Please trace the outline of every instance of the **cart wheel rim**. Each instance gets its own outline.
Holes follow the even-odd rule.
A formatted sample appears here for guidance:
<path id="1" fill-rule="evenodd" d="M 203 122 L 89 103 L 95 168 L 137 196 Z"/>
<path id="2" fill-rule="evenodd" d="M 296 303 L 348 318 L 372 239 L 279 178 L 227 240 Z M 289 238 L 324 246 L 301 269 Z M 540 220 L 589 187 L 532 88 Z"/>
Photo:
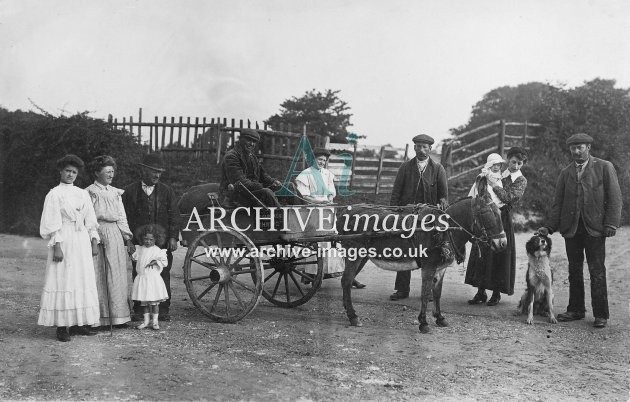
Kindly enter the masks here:
<path id="1" fill-rule="evenodd" d="M 247 236 L 229 227 L 223 229 L 206 231 L 199 234 L 189 246 L 184 263 L 184 281 L 189 295 L 194 305 L 205 315 L 215 321 L 231 323 L 239 321 L 253 311 L 260 299 L 262 289 L 263 267 L 262 258 L 251 254 L 257 248 Z"/>
<path id="2" fill-rule="evenodd" d="M 288 308 L 296 307 L 305 303 L 313 297 L 321 285 L 323 274 L 323 263 L 321 258 L 317 256 L 317 244 L 308 244 L 291 243 L 284 245 L 287 250 L 284 257 L 267 258 L 263 261 L 264 267 L 264 279 L 262 287 L 262 296 L 274 305 Z M 290 250 L 308 248 L 316 253 L 310 257 L 295 256 L 295 252 Z M 306 285 L 306 281 L 311 282 Z"/>

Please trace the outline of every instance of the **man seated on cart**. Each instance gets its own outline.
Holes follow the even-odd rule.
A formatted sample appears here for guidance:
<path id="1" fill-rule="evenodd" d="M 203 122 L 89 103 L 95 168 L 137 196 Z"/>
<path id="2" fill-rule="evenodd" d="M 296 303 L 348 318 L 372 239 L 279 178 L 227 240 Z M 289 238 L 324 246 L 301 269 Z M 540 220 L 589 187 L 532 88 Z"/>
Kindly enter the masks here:
<path id="1" fill-rule="evenodd" d="M 220 187 L 220 198 L 224 203 L 226 199 L 229 203 L 247 207 L 257 207 L 261 206 L 274 207 L 279 207 L 280 205 L 274 192 L 282 188 L 282 183 L 265 172 L 254 151 L 260 139 L 258 131 L 251 129 L 240 129 L 240 137 L 234 148 L 227 152 L 222 163 L 222 175 Z"/>

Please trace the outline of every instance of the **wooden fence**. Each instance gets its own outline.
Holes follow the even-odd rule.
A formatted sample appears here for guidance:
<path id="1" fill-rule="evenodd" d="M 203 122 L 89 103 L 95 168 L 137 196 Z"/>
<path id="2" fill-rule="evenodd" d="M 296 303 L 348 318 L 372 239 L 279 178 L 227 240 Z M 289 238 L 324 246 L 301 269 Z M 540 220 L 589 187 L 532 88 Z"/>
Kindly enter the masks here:
<path id="1" fill-rule="evenodd" d="M 459 134 L 454 138 L 444 143 L 442 147 L 441 162 L 446 169 L 449 180 L 464 176 L 478 170 L 485 162 L 485 157 L 493 151 L 503 155 L 506 148 L 518 146 L 528 149 L 527 142 L 538 137 L 530 134 L 530 128 L 543 127 L 539 124 L 527 122 L 507 122 L 503 120 L 497 120 Z M 492 145 L 479 151 L 479 144 L 485 144 L 492 143 Z M 466 144 L 462 141 L 466 137 Z M 518 134 L 512 131 L 521 131 Z M 510 127 L 518 129 L 510 129 Z"/>
<path id="2" fill-rule="evenodd" d="M 216 163 L 219 164 L 226 150 L 236 142 L 236 132 L 243 128 L 252 128 L 257 130 L 261 133 L 260 150 L 260 157 L 264 160 L 280 160 L 289 161 L 293 159 L 294 154 L 303 135 L 307 135 L 312 147 L 325 147 L 329 137 L 307 132 L 301 127 L 302 134 L 291 132 L 292 128 L 289 124 L 272 130 L 264 123 L 260 124 L 256 121 L 221 118 L 177 117 L 161 117 L 155 116 L 153 121 L 143 121 L 142 109 L 140 107 L 137 119 L 124 117 L 120 120 L 109 115 L 108 122 L 113 128 L 126 130 L 138 137 L 138 143 L 147 145 L 149 152 L 175 152 L 216 153 Z"/>
<path id="3" fill-rule="evenodd" d="M 350 179 L 350 190 L 359 193 L 391 193 L 396 175 L 402 163 L 408 159 L 408 145 L 404 148 L 396 148 L 388 146 L 359 146 L 348 144 L 329 143 L 327 148 L 334 152 L 329 161 L 329 168 L 338 180 Z M 346 153 L 352 155 L 352 163 L 349 173 L 345 160 L 335 154 Z M 369 156 L 361 156 L 364 154 L 372 154 Z"/>
<path id="4" fill-rule="evenodd" d="M 338 180 L 350 180 L 350 190 L 360 193 L 384 193 L 391 192 L 396 174 L 402 162 L 408 159 L 408 148 L 396 148 L 385 146 L 355 146 L 347 144 L 330 144 L 328 137 L 306 132 L 306 128 L 300 128 L 303 133 L 294 133 L 290 125 L 271 130 L 266 123 L 260 124 L 256 121 L 221 118 L 161 117 L 155 116 L 153 121 L 144 121 L 141 107 L 135 120 L 133 116 L 118 119 L 109 114 L 108 121 L 112 128 L 126 130 L 136 136 L 139 144 L 145 144 L 150 152 L 193 152 L 197 155 L 212 155 L 218 165 L 226 151 L 237 140 L 236 133 L 242 128 L 254 128 L 261 132 L 260 153 L 263 163 L 277 161 L 274 166 L 286 171 L 295 154 L 303 135 L 307 136 L 312 147 L 327 148 L 333 150 L 329 165 Z M 342 153 L 352 155 L 349 160 L 337 155 Z M 306 167 L 303 159 L 302 168 Z"/>

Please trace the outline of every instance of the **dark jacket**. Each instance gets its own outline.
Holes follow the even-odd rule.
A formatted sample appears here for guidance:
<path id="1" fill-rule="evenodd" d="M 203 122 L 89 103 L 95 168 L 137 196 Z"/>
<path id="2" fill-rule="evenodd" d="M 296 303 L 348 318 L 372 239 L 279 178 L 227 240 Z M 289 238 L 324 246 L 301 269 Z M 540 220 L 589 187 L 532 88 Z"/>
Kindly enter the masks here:
<path id="1" fill-rule="evenodd" d="M 564 237 L 574 237 L 580 212 L 580 208 L 577 203 L 580 185 L 583 192 L 583 203 L 581 215 L 585 226 L 590 235 L 596 237 L 601 237 L 605 226 L 616 228 L 620 225 L 622 203 L 621 192 L 615 169 L 611 162 L 590 156 L 580 181 L 578 181 L 574 162 L 562 170 L 556 184 L 554 198 L 550 215 L 546 226 L 553 231 L 559 230 Z"/>
<path id="2" fill-rule="evenodd" d="M 220 187 L 221 194 L 228 194 L 228 184 L 233 184 L 239 192 L 237 184 L 239 181 L 251 192 L 271 187 L 274 181 L 272 177 L 267 174 L 255 155 L 250 154 L 249 152 L 237 144 L 234 148 L 228 151 L 225 155 L 222 165 L 222 175 Z"/>
<path id="3" fill-rule="evenodd" d="M 173 190 L 168 186 L 158 181 L 153 192 L 155 196 L 153 202 L 155 213 L 151 216 L 149 210 L 146 206 L 146 196 L 142 188 L 141 182 L 139 181 L 126 186 L 122 199 L 130 229 L 134 233 L 141 226 L 147 224 L 157 224 L 163 227 L 166 231 L 167 238 L 173 238 L 177 240 L 179 238 L 180 218 L 180 213 L 177 206 L 178 200 Z"/>
<path id="4" fill-rule="evenodd" d="M 414 158 L 402 164 L 397 174 L 391 196 L 390 205 L 403 205 L 420 203 L 421 202 L 435 205 L 443 198 L 447 199 L 448 195 L 448 184 L 445 170 L 442 165 L 433 161 L 430 157 L 421 179 L 417 165 L 417 157 Z"/>

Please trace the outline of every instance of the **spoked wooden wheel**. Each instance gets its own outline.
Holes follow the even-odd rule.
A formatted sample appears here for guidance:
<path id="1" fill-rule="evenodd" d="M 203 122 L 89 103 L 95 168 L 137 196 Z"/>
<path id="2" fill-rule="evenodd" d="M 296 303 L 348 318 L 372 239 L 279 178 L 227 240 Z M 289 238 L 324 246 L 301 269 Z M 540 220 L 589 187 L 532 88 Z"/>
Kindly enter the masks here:
<path id="1" fill-rule="evenodd" d="M 248 315 L 255 307 L 259 301 L 262 288 L 263 266 L 261 257 L 247 257 L 256 248 L 248 237 L 227 226 L 225 230 L 209 231 L 200 234 L 188 248 L 184 264 L 184 281 L 189 295 L 194 305 L 214 321 L 229 323 L 236 322 Z"/>
<path id="2" fill-rule="evenodd" d="M 262 294 L 269 302 L 282 307 L 294 307 L 304 304 L 314 295 L 321 285 L 323 273 L 322 259 L 317 256 L 317 243 L 307 244 L 291 244 L 277 246 L 274 250 L 282 249 L 284 253 L 263 259 L 264 267 L 264 278 Z M 309 250 L 314 255 L 306 256 L 305 250 Z M 264 248 L 261 250 L 265 256 Z"/>

